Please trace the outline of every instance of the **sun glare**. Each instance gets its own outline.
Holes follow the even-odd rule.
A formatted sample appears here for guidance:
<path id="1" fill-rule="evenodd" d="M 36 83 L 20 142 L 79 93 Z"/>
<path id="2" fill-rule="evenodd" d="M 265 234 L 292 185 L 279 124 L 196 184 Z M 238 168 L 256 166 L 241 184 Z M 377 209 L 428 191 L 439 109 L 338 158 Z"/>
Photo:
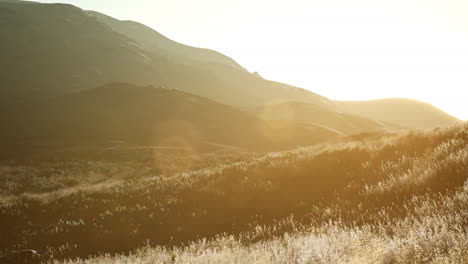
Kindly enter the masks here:
<path id="1" fill-rule="evenodd" d="M 121 19 L 135 20 L 144 23 L 171 38 L 185 44 L 217 50 L 233 58 L 250 71 L 257 71 L 265 78 L 302 87 L 335 100 L 361 100 L 391 97 L 406 97 L 428 102 L 463 120 L 468 119 L 468 108 L 464 106 L 463 99 L 468 93 L 468 17 L 468 2 L 459 0 L 440 1 L 436 0 L 427 1 L 417 0 L 375 1 L 361 0 L 352 2 L 343 0 L 323 1 L 311 1 L 295 0 L 286 2 L 261 0 L 253 1 L 226 1 L 204 0 L 198 1 L 178 0 L 167 2 L 158 2 L 143 0 L 133 2 L 115 1 L 111 7 L 102 3 L 86 0 L 76 0 L 69 3 L 109 14 Z"/>
<path id="2" fill-rule="evenodd" d="M 468 119 L 468 104 L 468 0 L 169 0 L 50 0 L 36 1 L 0 0 L 0 119 L 3 124 L 0 135 L 0 263 L 108 264 L 115 263 L 241 264 L 326 263 L 468 263 Z"/>

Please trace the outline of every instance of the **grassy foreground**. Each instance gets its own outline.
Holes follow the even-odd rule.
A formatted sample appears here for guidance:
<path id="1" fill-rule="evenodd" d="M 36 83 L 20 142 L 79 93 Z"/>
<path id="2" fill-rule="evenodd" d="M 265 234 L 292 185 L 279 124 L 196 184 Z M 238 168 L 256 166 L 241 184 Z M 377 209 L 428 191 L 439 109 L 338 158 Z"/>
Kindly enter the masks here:
<path id="1" fill-rule="evenodd" d="M 31 165 L 5 164 L 2 169 L 0 188 L 2 200 L 0 207 L 1 227 L 0 254 L 5 255 L 16 249 L 32 248 L 42 250 L 44 259 L 57 263 L 466 263 L 468 259 L 468 124 L 462 126 L 439 130 L 410 132 L 331 144 L 326 144 L 279 153 L 232 155 L 177 161 L 182 169 L 159 168 L 153 159 L 126 162 L 78 161 Z M 27 188 L 21 187 L 25 183 L 34 185 Z"/>

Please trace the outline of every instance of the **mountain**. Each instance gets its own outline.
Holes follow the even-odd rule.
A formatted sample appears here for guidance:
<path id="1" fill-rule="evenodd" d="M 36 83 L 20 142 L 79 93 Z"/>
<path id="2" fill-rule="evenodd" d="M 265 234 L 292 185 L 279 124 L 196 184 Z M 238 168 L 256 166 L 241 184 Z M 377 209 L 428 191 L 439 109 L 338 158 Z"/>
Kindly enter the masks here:
<path id="1" fill-rule="evenodd" d="M 169 39 L 151 28 L 139 23 L 131 21 L 121 21 L 94 11 L 86 11 L 100 21 L 120 33 L 136 41 L 152 53 L 160 55 L 169 61 L 161 71 L 166 78 L 162 82 L 168 87 L 173 87 L 209 98 L 226 104 L 244 107 L 249 106 L 255 106 L 278 102 L 297 101 L 313 103 L 322 105 L 328 103 L 328 99 L 304 89 L 263 79 L 257 74 L 250 73 L 232 59 L 215 51 L 187 46 Z"/>
<path id="2" fill-rule="evenodd" d="M 108 145 L 114 141 L 136 146 L 182 148 L 192 148 L 202 151 L 206 148 L 239 148 L 247 150 L 275 150 L 291 148 L 302 145 L 308 145 L 337 137 L 336 133 L 321 127 L 302 125 L 284 121 L 268 122 L 235 108 L 177 90 L 138 86 L 120 83 L 108 85 L 89 90 L 41 100 L 30 101 L 7 112 L 2 112 L 0 119 L 3 124 L 8 124 L 0 133 L 0 142 L 9 147 L 22 146 L 29 147 L 38 145 L 51 146 L 71 146 Z"/>
<path id="3" fill-rule="evenodd" d="M 37 3 L 37 2 L 22 0 L 0 0 L 0 3 L 4 2 L 5 3 L 17 3 L 24 4 Z"/>
<path id="4" fill-rule="evenodd" d="M 366 101 L 336 101 L 337 108 L 347 112 L 356 114 L 367 118 L 400 125 L 409 128 L 430 128 L 453 125 L 460 122 L 460 120 L 427 103 L 415 100 L 402 98 L 391 98 L 387 99 L 382 99 Z"/>
<path id="5" fill-rule="evenodd" d="M 378 131 L 389 129 L 395 129 L 396 125 L 386 124 L 359 116 L 311 104 L 296 102 L 287 102 L 289 103 L 273 104 L 267 105 L 254 109 L 253 113 L 262 118 L 268 120 L 286 120 L 295 122 L 304 123 L 326 128 L 339 134 L 344 135 L 349 135 L 363 132 Z"/>
<path id="6" fill-rule="evenodd" d="M 0 44 L 0 66 L 3 70 L 0 74 L 3 86 L 0 92 L 5 101 L 34 95 L 43 96 L 58 95 L 91 88 L 113 82 L 122 82 L 178 89 L 189 92 L 230 105 L 243 106 L 260 105 L 264 103 L 293 100 L 320 103 L 329 99 L 303 89 L 265 80 L 248 72 L 233 60 L 215 51 L 190 47 L 168 39 L 157 32 L 143 25 L 128 21 L 119 21 L 94 12 L 87 12 L 74 6 L 65 4 L 48 4 L 12 2 L 0 2 L 0 28 L 3 40 Z"/>
<path id="7" fill-rule="evenodd" d="M 216 51 L 188 46 L 174 41 L 168 38 L 149 27 L 137 22 L 131 21 L 122 21 L 98 12 L 89 10 L 91 11 L 85 11 L 117 32 L 130 38 L 135 40 L 148 50 L 156 54 L 164 54 L 164 56 L 172 58 L 174 60 L 184 63 L 194 63 L 199 62 L 203 63 L 210 62 L 233 67 L 245 71 L 245 69 L 232 59 Z"/>
<path id="8" fill-rule="evenodd" d="M 0 78 L 2 85 L 0 89 L 0 111 L 6 111 L 30 100 L 43 100 L 90 89 L 112 83 L 130 83 L 140 86 L 150 86 L 179 90 L 190 93 L 234 107 L 249 109 L 295 102 L 313 105 L 316 109 L 312 111 L 306 107 L 295 106 L 296 112 L 305 111 L 300 115 L 309 117 L 298 121 L 312 123 L 319 119 L 321 125 L 327 126 L 342 118 L 352 118 L 344 123 L 332 125 L 339 131 L 351 131 L 360 127 L 364 129 L 375 122 L 356 119 L 355 115 L 407 127 L 429 127 L 450 124 L 454 119 L 435 108 L 413 101 L 393 103 L 382 101 L 355 103 L 334 101 L 304 89 L 264 79 L 257 74 L 249 72 L 232 59 L 216 51 L 192 47 L 173 41 L 145 25 L 131 21 L 121 21 L 94 11 L 85 11 L 69 4 L 45 4 L 8 0 L 0 2 L 0 30 L 2 34 L 0 45 Z M 266 119 L 272 120 L 282 120 L 280 111 L 272 111 Z M 336 115 L 332 113 L 347 112 L 353 115 Z M 327 121 L 323 118 L 328 117 L 332 119 Z"/>
<path id="9" fill-rule="evenodd" d="M 102 24 L 82 10 L 71 5 L 61 4 L 38 4 L 34 3 L 26 4 L 14 2 L 0 2 L 0 30 L 2 34 L 2 40 L 0 44 L 0 61 L 2 88 L 0 92 L 3 98 L 15 98 L 35 95 L 46 96 L 87 89 L 111 82 L 126 81 L 134 83 L 155 83 L 158 75 L 158 65 L 153 55 L 144 49 L 139 44 L 123 35 L 119 34 Z"/>

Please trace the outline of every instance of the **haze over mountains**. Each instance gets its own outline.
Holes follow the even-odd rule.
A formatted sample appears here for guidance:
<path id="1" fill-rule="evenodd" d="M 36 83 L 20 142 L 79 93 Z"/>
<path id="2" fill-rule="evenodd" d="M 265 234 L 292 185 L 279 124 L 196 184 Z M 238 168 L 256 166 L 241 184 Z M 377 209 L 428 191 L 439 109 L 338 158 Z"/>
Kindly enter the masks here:
<path id="1" fill-rule="evenodd" d="M 175 90 L 150 87 L 141 87 L 128 84 L 112 84 L 81 92 L 72 93 L 47 100 L 39 100 L 16 109 L 5 122 L 11 125 L 0 132 L 0 138 L 9 142 L 18 142 L 12 146 L 16 148 L 33 146 L 39 142 L 67 147 L 77 145 L 102 145 L 115 148 L 117 142 L 142 146 L 156 146 L 162 148 L 172 148 L 199 151 L 218 149 L 269 150 L 278 150 L 297 146 L 313 144 L 336 137 L 336 133 L 326 128 L 284 121 L 268 122 L 234 108 L 198 96 Z"/>
<path id="2" fill-rule="evenodd" d="M 376 131 L 388 128 L 396 128 L 395 124 L 386 124 L 356 115 L 337 111 L 312 104 L 297 102 L 289 102 L 285 103 L 265 105 L 254 110 L 257 115 L 268 120 L 286 120 L 314 125 L 332 129 L 342 135 L 349 135 L 363 132 Z"/>
<path id="3" fill-rule="evenodd" d="M 458 120 L 430 104 L 415 100 L 402 98 L 387 98 L 389 99 L 384 99 L 364 101 L 337 101 L 336 103 L 338 107 L 344 111 L 348 111 L 365 117 L 377 120 L 384 120 L 388 122 L 410 128 L 430 128 L 438 126 L 446 126 L 458 121 Z"/>
<path id="4" fill-rule="evenodd" d="M 176 42 L 137 22 L 121 21 L 95 11 L 86 11 L 72 5 L 0 0 L 0 210 L 0 264 L 40 263 L 73 264 L 120 263 L 273 263 L 468 263 L 468 198 L 468 123 L 451 126 L 459 120 L 428 104 L 411 99 L 388 99 L 354 102 L 335 101 L 308 90 L 264 79 L 257 73 L 251 73 L 233 59 L 213 50 L 192 47 Z M 152 3 L 74 0 L 83 3 L 87 2 L 98 8 L 113 8 L 122 3 L 140 13 Z M 291 47 L 287 54 L 271 53 L 271 62 L 299 53 L 298 45 L 310 47 L 305 43 L 293 43 L 287 35 L 275 34 Z M 199 10 L 209 4 L 206 11 L 219 16 L 219 8 L 210 1 L 190 3 Z M 179 9 L 175 9 L 177 23 L 194 22 Z M 343 54 L 358 55 L 346 50 L 348 42 L 336 42 Z M 262 1 L 245 1 L 247 13 Z M 335 73 L 327 82 L 350 80 Z M 241 47 L 261 40 L 242 38 Z M 331 40 L 340 30 L 324 29 Z M 290 1 L 280 5 L 302 11 Z M 342 92 L 360 94 L 349 87 L 342 87 Z M 371 41 L 370 45 L 386 51 L 380 44 Z M 309 49 L 312 54 L 322 53 L 324 49 Z M 331 71 L 341 72 L 330 60 Z M 309 73 L 319 80 L 321 71 Z M 164 10 L 175 3 L 164 1 Z M 362 40 L 367 38 L 350 34 L 351 38 Z M 362 68 L 349 71 L 362 74 Z M 286 74 L 296 74 L 291 67 Z M 340 5 L 335 9 L 350 10 Z M 348 7 L 355 9 L 354 0 Z"/>
<path id="5" fill-rule="evenodd" d="M 132 21 L 121 21 L 97 12 L 84 10 L 68 4 L 43 4 L 8 0 L 0 2 L 0 30 L 2 34 L 0 45 L 0 79 L 2 83 L 0 94 L 3 113 L 0 118 L 4 123 L 12 124 L 3 134 L 3 141 L 14 140 L 74 141 L 79 142 L 86 138 L 91 142 L 111 140 L 123 140 L 138 144 L 153 145 L 170 134 L 176 135 L 182 130 L 186 132 L 187 127 L 171 127 L 163 137 L 153 131 L 155 125 L 167 120 L 182 120 L 201 134 L 194 142 L 207 142 L 239 147 L 247 147 L 256 144 L 262 149 L 269 145 L 284 148 L 305 144 L 366 130 L 392 129 L 397 127 L 422 128 L 450 125 L 458 120 L 429 105 L 410 100 L 385 100 L 369 102 L 336 102 L 304 89 L 264 79 L 247 71 L 232 59 L 215 51 L 191 47 L 172 41 L 149 27 Z M 281 143 L 264 135 L 274 135 Z"/>
<path id="6" fill-rule="evenodd" d="M 1 47 L 4 67 L 8 69 L 1 76 L 8 85 L 6 90 L 16 95 L 39 90 L 43 93 L 62 94 L 66 92 L 92 88 L 111 82 L 126 82 L 144 85 L 162 86 L 192 92 L 227 104 L 248 106 L 260 104 L 264 102 L 293 100 L 315 102 L 326 99 L 303 89 L 264 80 L 247 72 L 232 60 L 214 51 L 192 48 L 170 40 L 146 27 L 133 22 L 119 22 L 110 18 L 102 19 L 102 15 L 95 16 L 71 5 L 59 4 L 26 4 L 16 3 L 2 3 L 2 32 L 6 32 L 5 39 Z M 129 27 L 136 27 L 135 33 L 127 36 L 120 33 L 129 33 Z M 109 25 L 101 22 L 112 21 Z M 138 40 L 131 38 L 137 36 Z M 122 27 L 115 30 L 116 26 Z"/>

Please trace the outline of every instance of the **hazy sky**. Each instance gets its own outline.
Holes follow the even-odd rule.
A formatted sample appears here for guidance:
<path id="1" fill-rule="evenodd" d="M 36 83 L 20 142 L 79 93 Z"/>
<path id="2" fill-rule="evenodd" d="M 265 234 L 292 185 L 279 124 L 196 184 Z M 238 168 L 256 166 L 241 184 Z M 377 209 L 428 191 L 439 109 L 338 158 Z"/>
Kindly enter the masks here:
<path id="1" fill-rule="evenodd" d="M 468 119 L 468 0 L 281 0 L 165 0 L 69 0 L 64 2 L 76 5 L 82 8 L 96 10 L 120 19 L 134 20 L 145 24 L 174 40 L 194 46 L 217 50 L 233 58 L 250 71 L 257 71 L 265 78 L 302 87 L 336 100 L 358 100 L 391 97 L 408 97 L 428 102 L 461 119 Z"/>

